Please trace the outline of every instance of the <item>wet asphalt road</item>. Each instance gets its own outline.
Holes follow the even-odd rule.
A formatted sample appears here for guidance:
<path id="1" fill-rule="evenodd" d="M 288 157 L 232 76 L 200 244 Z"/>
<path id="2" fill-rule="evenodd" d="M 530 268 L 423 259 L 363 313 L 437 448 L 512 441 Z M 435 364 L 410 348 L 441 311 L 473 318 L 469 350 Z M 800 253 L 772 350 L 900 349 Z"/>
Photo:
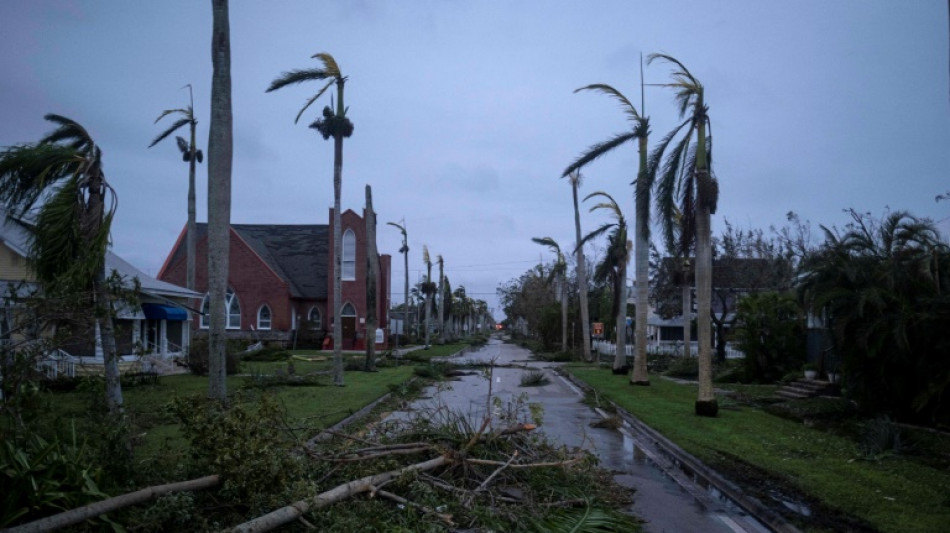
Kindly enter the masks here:
<path id="1" fill-rule="evenodd" d="M 599 414 L 581 402 L 583 395 L 574 385 L 553 371 L 558 364 L 530 361 L 530 352 L 520 347 L 493 339 L 481 349 L 451 359 L 455 361 L 493 362 L 497 365 L 515 365 L 519 368 L 493 368 L 491 394 L 501 400 L 503 405 L 513 405 L 521 395 L 526 395 L 526 401 L 543 405 L 543 420 L 539 429 L 555 442 L 588 450 L 600 458 L 601 466 L 614 473 L 615 480 L 622 486 L 635 489 L 634 502 L 629 511 L 646 521 L 644 530 L 651 533 L 693 532 L 728 533 L 769 531 L 734 505 L 717 497 L 715 492 L 697 486 L 676 471 L 664 472 L 662 458 L 655 462 L 650 458 L 659 455 L 626 431 L 591 427 L 592 423 L 601 419 Z M 489 388 L 486 372 L 477 371 L 456 381 L 431 387 L 421 398 L 409 406 L 409 410 L 430 409 L 439 405 L 468 415 L 477 427 L 488 407 L 487 397 Z M 540 387 L 520 387 L 521 375 L 530 370 L 545 371 L 550 383 Z"/>

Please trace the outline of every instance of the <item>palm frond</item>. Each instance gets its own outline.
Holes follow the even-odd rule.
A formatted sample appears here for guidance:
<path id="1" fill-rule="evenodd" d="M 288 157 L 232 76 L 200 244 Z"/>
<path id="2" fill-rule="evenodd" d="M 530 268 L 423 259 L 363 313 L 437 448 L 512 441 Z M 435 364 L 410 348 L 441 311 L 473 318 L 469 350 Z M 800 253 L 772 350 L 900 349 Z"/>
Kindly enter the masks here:
<path id="1" fill-rule="evenodd" d="M 298 69 L 282 72 L 281 75 L 273 80 L 265 92 L 271 92 L 289 85 L 293 85 L 307 81 L 322 80 L 335 77 L 334 75 L 325 68 L 319 68 L 315 69 Z"/>
<path id="2" fill-rule="evenodd" d="M 599 158 L 619 146 L 629 141 L 636 140 L 639 136 L 637 131 L 616 134 L 612 139 L 590 146 L 587 151 L 582 154 L 572 163 L 568 166 L 562 174 L 562 178 L 578 170 L 589 163 Z"/>
<path id="3" fill-rule="evenodd" d="M 187 125 L 192 121 L 187 118 L 181 118 L 175 122 L 152 140 L 148 147 L 150 148 L 154 146 L 166 138 L 177 130 L 183 126 Z"/>
<path id="4" fill-rule="evenodd" d="M 324 69 L 334 77 L 340 77 L 341 73 L 340 69 L 332 55 L 324 52 L 319 52 L 310 57 L 320 60 L 324 64 Z"/>
<path id="5" fill-rule="evenodd" d="M 171 109 L 165 110 L 157 117 L 153 123 L 157 123 L 163 118 L 171 114 L 180 114 L 185 115 L 191 117 L 190 108 L 188 110 L 184 109 Z"/>
<path id="6" fill-rule="evenodd" d="M 607 84 L 592 84 L 587 86 L 576 89 L 574 93 L 586 90 L 592 90 L 606 95 L 618 101 L 623 112 L 627 115 L 629 120 L 637 123 L 642 119 L 636 108 L 620 91 Z"/>
<path id="7" fill-rule="evenodd" d="M 0 202 L 15 212 L 16 216 L 21 216 L 31 209 L 44 195 L 51 185 L 65 178 L 76 176 L 83 167 L 83 157 L 76 149 L 58 144 L 35 144 L 9 147 L 0 153 Z"/>
<path id="8" fill-rule="evenodd" d="M 184 138 L 180 136 L 176 136 L 177 145 L 179 149 L 182 154 L 186 154 L 190 151 L 188 142 Z"/>
<path id="9" fill-rule="evenodd" d="M 39 144 L 54 144 L 66 141 L 66 144 L 85 154 L 90 154 L 94 149 L 95 145 L 85 128 L 75 121 L 61 115 L 53 114 L 46 114 L 44 119 L 58 125 L 58 127 L 41 138 Z"/>
<path id="10" fill-rule="evenodd" d="M 306 101 L 305 105 L 302 107 L 295 118 L 295 124 L 297 123 L 302 115 L 318 98 L 324 94 L 326 90 L 330 88 L 335 81 L 331 80 L 317 93 Z"/>

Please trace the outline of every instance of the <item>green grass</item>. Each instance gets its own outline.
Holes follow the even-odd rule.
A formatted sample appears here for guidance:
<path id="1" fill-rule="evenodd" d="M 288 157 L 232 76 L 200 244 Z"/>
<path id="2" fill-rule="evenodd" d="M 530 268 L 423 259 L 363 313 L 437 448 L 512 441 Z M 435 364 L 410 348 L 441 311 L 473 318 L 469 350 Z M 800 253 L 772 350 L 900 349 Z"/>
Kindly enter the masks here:
<path id="1" fill-rule="evenodd" d="M 782 481 L 829 507 L 865 521 L 882 532 L 943 532 L 950 522 L 950 472 L 929 467 L 913 458 L 887 455 L 876 461 L 863 460 L 857 444 L 851 439 L 768 414 L 756 408 L 739 405 L 721 396 L 719 416 L 715 418 L 696 417 L 692 412 L 697 392 L 695 385 L 683 385 L 653 376 L 650 387 L 630 387 L 626 376 L 616 376 L 605 370 L 589 366 L 571 366 L 568 370 L 598 391 L 715 469 L 728 473 L 742 468 L 743 463 L 772 474 Z"/>
<path id="2" fill-rule="evenodd" d="M 315 386 L 297 387 L 281 386 L 269 388 L 267 392 L 275 394 L 286 409 L 289 426 L 305 428 L 314 432 L 334 424 L 390 391 L 390 386 L 403 383 L 412 377 L 412 366 L 383 367 L 377 372 L 369 373 L 357 371 L 345 373 L 345 387 Z M 145 461 L 157 454 L 180 453 L 186 446 L 177 424 L 166 412 L 166 407 L 176 397 L 200 396 L 207 394 L 208 378 L 185 374 L 160 377 L 158 385 L 132 387 L 123 391 L 126 409 L 134 423 L 141 438 L 136 450 L 137 459 Z M 89 393 L 78 392 L 52 393 L 50 404 L 52 410 L 49 414 L 61 420 L 80 417 L 89 407 Z M 286 363 L 253 362 L 243 364 L 242 372 L 257 371 L 270 374 L 278 367 L 286 369 Z M 329 368 L 329 363 L 306 363 L 295 361 L 297 375 Z M 227 377 L 228 392 L 244 390 L 246 376 L 236 375 Z"/>
<path id="3" fill-rule="evenodd" d="M 415 361 L 424 361 L 436 357 L 446 357 L 454 355 L 470 345 L 466 343 L 452 343 L 443 345 L 431 344 L 428 349 L 420 348 L 407 353 L 402 358 Z"/>

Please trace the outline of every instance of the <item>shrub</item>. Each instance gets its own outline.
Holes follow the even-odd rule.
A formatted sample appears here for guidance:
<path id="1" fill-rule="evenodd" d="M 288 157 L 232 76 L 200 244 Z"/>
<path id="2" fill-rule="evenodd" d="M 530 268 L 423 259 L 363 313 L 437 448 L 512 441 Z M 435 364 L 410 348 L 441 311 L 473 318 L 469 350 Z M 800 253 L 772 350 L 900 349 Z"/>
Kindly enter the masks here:
<path id="1" fill-rule="evenodd" d="M 676 377 L 690 379 L 696 379 L 698 376 L 698 357 L 678 357 L 669 366 L 666 375 Z"/>
<path id="2" fill-rule="evenodd" d="M 189 348 L 187 363 L 190 371 L 194 374 L 204 376 L 208 375 L 209 367 L 209 344 L 206 338 L 194 339 Z M 238 373 L 240 368 L 240 358 L 237 352 L 230 345 L 227 347 L 226 360 L 226 375 L 232 375 Z"/>
<path id="3" fill-rule="evenodd" d="M 267 347 L 248 353 L 243 354 L 242 360 L 247 361 L 267 362 L 274 361 L 285 361 L 291 356 L 285 349 L 278 347 Z"/>

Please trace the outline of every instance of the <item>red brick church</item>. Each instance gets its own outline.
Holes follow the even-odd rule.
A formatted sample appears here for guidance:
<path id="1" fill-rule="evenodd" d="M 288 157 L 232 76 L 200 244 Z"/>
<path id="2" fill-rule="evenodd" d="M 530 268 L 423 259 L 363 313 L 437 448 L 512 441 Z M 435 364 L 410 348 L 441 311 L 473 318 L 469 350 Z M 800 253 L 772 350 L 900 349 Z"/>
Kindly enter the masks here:
<path id="1" fill-rule="evenodd" d="M 301 333 L 332 336 L 333 306 L 333 211 L 331 207 L 328 225 L 300 225 L 232 224 L 230 234 L 227 329 L 229 337 L 258 341 L 283 342 L 291 348 Z M 341 216 L 343 240 L 342 255 L 342 288 L 341 315 L 344 349 L 362 349 L 367 337 L 379 340 L 377 332 L 366 332 L 366 231 L 364 218 L 347 209 Z M 193 330 L 200 332 L 208 327 L 207 224 L 197 224 L 195 292 L 207 294 L 202 302 L 195 302 L 195 307 L 203 312 L 193 314 Z M 377 286 L 377 323 L 382 332 L 381 348 L 388 342 L 388 313 L 391 257 L 380 253 Z M 156 278 L 182 286 L 186 284 L 186 225 Z M 297 329 L 305 327 L 309 330 L 303 333 Z"/>

